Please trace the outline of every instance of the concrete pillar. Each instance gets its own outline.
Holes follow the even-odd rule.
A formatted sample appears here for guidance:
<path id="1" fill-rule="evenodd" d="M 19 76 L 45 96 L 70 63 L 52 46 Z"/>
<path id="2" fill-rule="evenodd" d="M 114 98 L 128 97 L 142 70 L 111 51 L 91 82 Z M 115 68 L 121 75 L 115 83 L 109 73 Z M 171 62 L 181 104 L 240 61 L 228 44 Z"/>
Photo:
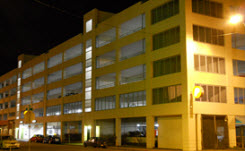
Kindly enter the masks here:
<path id="1" fill-rule="evenodd" d="M 81 125 L 82 130 L 82 134 L 81 135 L 82 139 L 81 139 L 83 144 L 84 140 L 84 120 L 82 120 L 82 127 Z"/>
<path id="2" fill-rule="evenodd" d="M 236 131 L 235 120 L 235 116 L 227 116 L 228 120 L 227 123 L 228 121 L 228 129 L 229 143 L 229 147 L 232 148 L 236 146 Z"/>
<path id="3" fill-rule="evenodd" d="M 201 118 L 201 114 L 196 114 L 196 140 L 197 150 L 202 150 L 202 136 L 201 129 L 202 131 L 202 126 L 201 121 L 202 123 Z"/>
<path id="4" fill-rule="evenodd" d="M 43 135 L 46 137 L 47 124 L 46 122 L 43 122 Z"/>
<path id="5" fill-rule="evenodd" d="M 63 142 L 63 138 L 64 140 L 63 135 L 63 122 L 61 120 L 61 125 L 60 129 L 61 127 L 61 132 L 60 136 L 61 142 Z"/>
<path id="6" fill-rule="evenodd" d="M 192 117 L 189 116 L 191 115 L 183 114 L 182 115 L 182 143 L 183 147 L 182 150 L 185 151 L 196 151 L 197 147 L 196 146 L 196 121 L 194 116 Z"/>
<path id="7" fill-rule="evenodd" d="M 154 121 L 154 116 L 147 116 L 146 119 L 146 147 L 149 148 L 154 148 L 155 146 L 155 136 L 154 125 L 155 119 Z"/>
<path id="8" fill-rule="evenodd" d="M 121 119 L 120 118 L 116 118 L 116 146 L 121 146 Z"/>

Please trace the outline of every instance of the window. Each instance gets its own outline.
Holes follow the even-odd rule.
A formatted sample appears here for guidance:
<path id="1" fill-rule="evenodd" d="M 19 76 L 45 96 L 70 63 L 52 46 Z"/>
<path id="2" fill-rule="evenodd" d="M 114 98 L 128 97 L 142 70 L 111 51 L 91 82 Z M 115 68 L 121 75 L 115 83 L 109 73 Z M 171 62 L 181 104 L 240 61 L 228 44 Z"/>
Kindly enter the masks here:
<path id="1" fill-rule="evenodd" d="M 233 60 L 233 74 L 236 76 L 245 77 L 245 61 L 237 60 Z"/>
<path id="2" fill-rule="evenodd" d="M 134 82 L 141 81 L 145 79 L 146 67 L 145 65 L 141 65 L 127 69 L 121 71 L 120 84 L 126 84 Z"/>
<path id="3" fill-rule="evenodd" d="M 5 91 L 4 93 L 4 97 L 7 98 L 9 95 L 9 91 Z"/>
<path id="4" fill-rule="evenodd" d="M 44 92 L 32 95 L 32 103 L 34 104 L 35 103 L 42 102 L 44 99 L 44 93 L 42 93 Z"/>
<path id="5" fill-rule="evenodd" d="M 12 88 L 11 90 L 10 88 L 10 96 L 16 95 L 16 88 Z"/>
<path id="6" fill-rule="evenodd" d="M 11 100 L 9 103 L 10 108 L 12 108 L 16 107 L 16 100 Z"/>
<path id="7" fill-rule="evenodd" d="M 109 73 L 111 74 L 107 74 L 99 77 L 96 77 L 96 89 L 102 89 L 112 87 L 116 86 L 115 85 L 116 77 L 116 73 Z"/>
<path id="8" fill-rule="evenodd" d="M 105 110 L 115 109 L 116 103 L 116 97 L 114 96 L 109 96 L 105 97 L 97 98 L 95 100 L 95 109 L 96 111 Z"/>
<path id="9" fill-rule="evenodd" d="M 119 33 L 120 38 L 121 38 L 136 32 L 144 28 L 145 28 L 145 14 L 142 14 L 138 16 L 121 24 L 120 26 Z"/>
<path id="10" fill-rule="evenodd" d="M 223 58 L 209 56 L 195 55 L 194 56 L 195 70 L 198 71 L 208 72 L 213 73 L 225 74 L 225 59 Z"/>
<path id="11" fill-rule="evenodd" d="M 6 102 L 2 105 L 4 105 L 4 109 L 6 109 L 10 106 L 8 106 L 8 102 Z"/>
<path id="12" fill-rule="evenodd" d="M 61 98 L 62 94 L 61 93 L 61 88 L 58 88 L 50 90 L 47 92 L 47 100 Z"/>
<path id="13" fill-rule="evenodd" d="M 64 78 L 67 79 L 68 78 L 82 73 L 83 69 L 83 64 L 81 63 L 79 63 L 68 67 L 64 69 Z"/>
<path id="14" fill-rule="evenodd" d="M 38 108 L 40 109 L 34 109 L 35 118 L 36 117 L 43 117 L 44 112 L 43 108 Z"/>
<path id="15" fill-rule="evenodd" d="M 220 3 L 208 0 L 192 0 L 192 10 L 194 13 L 198 13 L 204 15 L 210 16 L 218 18 L 223 18 L 223 7 L 222 3 Z"/>
<path id="16" fill-rule="evenodd" d="M 3 114 L 3 120 L 7 120 L 8 118 L 8 114 Z"/>
<path id="17" fill-rule="evenodd" d="M 50 83 L 58 81 L 62 79 L 62 71 L 60 70 L 61 71 L 54 72 L 48 75 L 48 84 L 50 84 Z"/>
<path id="18" fill-rule="evenodd" d="M 193 38 L 195 41 L 207 43 L 212 44 L 224 46 L 224 31 L 222 30 L 216 29 L 205 27 L 200 26 L 196 25 L 193 25 Z"/>
<path id="19" fill-rule="evenodd" d="M 116 29 L 114 28 L 111 29 L 102 33 L 97 36 L 96 37 L 96 48 L 98 48 L 108 44 L 112 42 L 116 39 Z"/>
<path id="20" fill-rule="evenodd" d="M 10 80 L 10 84 L 13 84 L 17 82 L 17 76 L 15 75 L 11 77 Z"/>
<path id="21" fill-rule="evenodd" d="M 35 89 L 44 85 L 44 77 L 37 79 L 33 81 L 32 86 L 33 89 Z"/>
<path id="22" fill-rule="evenodd" d="M 31 104 L 31 96 L 25 96 L 27 97 L 23 97 L 21 101 L 21 105 L 27 105 Z"/>
<path id="23" fill-rule="evenodd" d="M 59 54 L 54 56 L 50 58 L 49 57 L 48 64 L 48 68 L 50 68 L 62 63 L 62 53 Z"/>
<path id="24" fill-rule="evenodd" d="M 154 24 L 161 21 L 176 15 L 179 14 L 179 0 L 172 0 L 156 8 L 151 11 L 151 18 L 152 20 L 151 19 L 152 24 Z"/>
<path id="25" fill-rule="evenodd" d="M 165 47 L 175 44 L 180 42 L 180 27 L 178 26 L 179 27 L 172 28 L 162 32 L 154 35 L 153 38 L 153 50 L 155 50 Z"/>
<path id="26" fill-rule="evenodd" d="M 92 30 L 93 24 L 93 20 L 91 19 L 87 21 L 86 22 L 86 32 L 88 32 Z"/>
<path id="27" fill-rule="evenodd" d="M 197 84 L 195 85 L 200 86 L 202 87 L 204 91 L 204 95 L 198 99 L 195 100 L 198 101 L 205 102 L 209 102 L 226 103 L 227 102 L 226 97 L 226 87 L 222 86 L 206 85 L 201 84 Z"/>
<path id="28" fill-rule="evenodd" d="M 61 105 L 57 105 L 55 106 L 51 106 L 46 108 L 46 116 L 59 116 L 61 113 Z"/>
<path id="29" fill-rule="evenodd" d="M 82 55 L 83 45 L 81 44 L 79 44 L 69 49 L 64 52 L 64 61 L 66 61 L 76 57 Z"/>
<path id="30" fill-rule="evenodd" d="M 31 90 L 31 82 L 29 82 L 27 83 L 22 85 L 22 92 L 26 92 L 30 90 Z"/>
<path id="31" fill-rule="evenodd" d="M 234 88 L 234 100 L 235 104 L 245 104 L 245 88 Z"/>
<path id="32" fill-rule="evenodd" d="M 82 102 L 73 102 L 75 103 L 70 103 L 64 104 L 64 114 L 71 114 L 78 113 L 82 113 Z"/>
<path id="33" fill-rule="evenodd" d="M 153 89 L 153 104 L 162 104 L 166 103 L 181 102 L 182 100 L 182 90 L 181 85 L 172 85 L 174 86 L 170 86 L 158 88 Z"/>
<path id="34" fill-rule="evenodd" d="M 120 59 L 121 61 L 129 58 L 137 56 L 144 53 L 145 51 L 145 39 L 138 41 L 125 46 L 121 48 L 120 55 Z"/>
<path id="35" fill-rule="evenodd" d="M 82 82 L 79 82 L 65 86 L 63 92 L 63 96 L 69 96 L 77 94 L 82 93 L 83 89 L 82 91 Z"/>
<path id="36" fill-rule="evenodd" d="M 178 54 L 178 56 L 170 57 L 171 58 L 166 58 L 159 60 L 153 62 L 153 77 L 156 77 L 169 74 L 174 73 L 181 72 L 181 58 Z"/>
<path id="37" fill-rule="evenodd" d="M 96 58 L 96 66 L 97 68 L 101 68 L 115 63 L 116 57 L 116 51 L 114 50 L 115 51 L 111 51 L 97 57 Z"/>
<path id="38" fill-rule="evenodd" d="M 245 50 L 245 34 L 241 34 L 235 33 L 233 34 L 232 35 L 232 48 L 243 50 Z"/>
<path id="39" fill-rule="evenodd" d="M 11 112 L 10 114 L 9 112 L 9 117 L 15 117 L 15 112 Z"/>
<path id="40" fill-rule="evenodd" d="M 121 94 L 120 97 L 120 108 L 136 107 L 142 106 L 146 106 L 146 92 L 144 91 L 137 91 L 139 92 L 134 92 L 125 94 Z"/>
<path id="41" fill-rule="evenodd" d="M 31 76 L 32 76 L 32 68 L 27 68 L 29 69 L 24 70 L 22 74 L 22 78 L 25 79 Z"/>
<path id="42" fill-rule="evenodd" d="M 33 73 L 34 75 L 41 72 L 45 70 L 45 62 L 42 62 L 38 64 L 33 67 Z"/>

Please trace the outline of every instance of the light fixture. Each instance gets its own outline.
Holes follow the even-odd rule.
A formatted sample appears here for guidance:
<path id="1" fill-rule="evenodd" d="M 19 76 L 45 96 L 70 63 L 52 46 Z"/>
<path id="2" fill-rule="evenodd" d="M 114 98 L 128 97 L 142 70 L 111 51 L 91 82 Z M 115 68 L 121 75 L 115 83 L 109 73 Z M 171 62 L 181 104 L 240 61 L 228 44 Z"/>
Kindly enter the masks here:
<path id="1" fill-rule="evenodd" d="M 236 23 L 242 22 L 243 18 L 243 16 L 239 14 L 237 14 L 233 16 L 232 15 L 229 21 L 231 24 L 238 24 Z"/>
<path id="2" fill-rule="evenodd" d="M 204 89 L 200 86 L 195 86 L 192 93 L 194 98 L 198 99 L 199 98 L 204 94 Z"/>

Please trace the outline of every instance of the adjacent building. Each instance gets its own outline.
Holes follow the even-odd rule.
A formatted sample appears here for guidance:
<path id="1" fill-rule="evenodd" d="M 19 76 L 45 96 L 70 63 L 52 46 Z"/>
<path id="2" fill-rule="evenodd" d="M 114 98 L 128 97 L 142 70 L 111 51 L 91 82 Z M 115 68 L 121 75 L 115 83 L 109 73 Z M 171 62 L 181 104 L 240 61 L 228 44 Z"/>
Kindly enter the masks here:
<path id="1" fill-rule="evenodd" d="M 46 53 L 39 56 L 19 55 L 18 60 L 18 68 L 0 77 L 0 129 L 2 134 L 10 134 L 19 139 L 27 139 L 34 134 L 53 135 L 59 135 L 63 142 L 82 142 L 93 136 L 106 138 L 109 144 L 118 146 L 125 145 L 144 145 L 148 148 L 161 148 L 191 150 L 214 149 L 219 148 L 240 147 L 244 146 L 245 104 L 245 37 L 244 32 L 245 28 L 242 24 L 232 25 L 228 23 L 229 17 L 234 14 L 242 12 L 245 5 L 244 0 L 149 0 L 140 2 L 117 14 L 100 11 L 95 9 L 84 15 L 84 33 L 80 34 L 53 48 Z M 31 130 L 29 135 L 28 126 L 24 120 L 24 111 L 31 105 L 36 118 L 31 125 Z M 201 86 L 205 92 L 198 100 L 193 98 L 192 91 L 195 86 Z"/>

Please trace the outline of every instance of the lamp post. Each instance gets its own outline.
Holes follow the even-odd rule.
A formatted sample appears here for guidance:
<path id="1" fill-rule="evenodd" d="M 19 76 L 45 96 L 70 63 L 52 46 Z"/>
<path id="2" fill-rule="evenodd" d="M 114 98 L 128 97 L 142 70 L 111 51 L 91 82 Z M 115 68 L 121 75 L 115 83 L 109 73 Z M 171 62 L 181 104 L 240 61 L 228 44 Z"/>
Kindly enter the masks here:
<path id="1" fill-rule="evenodd" d="M 244 24 L 243 25 L 245 28 L 245 23 L 243 23 L 244 20 L 242 15 L 241 14 L 237 14 L 232 16 L 231 16 L 229 20 L 229 23 L 234 26 L 234 29 L 236 29 L 236 25 L 240 24 Z M 236 49 L 237 45 L 237 36 L 235 35 L 234 39 L 235 37 L 234 41 L 235 45 L 234 43 Z M 235 34 L 236 34 L 236 30 L 233 31 L 235 32 L 230 34 Z"/>
<path id="2" fill-rule="evenodd" d="M 204 89 L 200 86 L 195 86 L 193 89 L 192 93 L 191 94 L 190 109 L 190 117 L 193 118 L 193 104 L 194 100 L 199 98 L 203 96 L 204 92 Z"/>

